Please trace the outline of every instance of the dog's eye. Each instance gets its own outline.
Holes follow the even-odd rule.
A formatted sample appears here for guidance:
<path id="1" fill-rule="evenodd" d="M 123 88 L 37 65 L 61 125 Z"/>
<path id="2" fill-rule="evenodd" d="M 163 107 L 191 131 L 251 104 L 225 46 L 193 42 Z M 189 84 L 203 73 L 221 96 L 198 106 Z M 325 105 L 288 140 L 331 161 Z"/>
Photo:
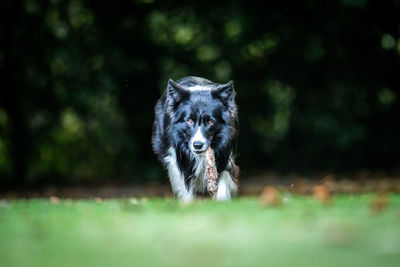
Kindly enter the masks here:
<path id="1" fill-rule="evenodd" d="M 193 121 L 190 119 L 188 119 L 187 122 L 189 125 L 193 125 Z"/>
<path id="2" fill-rule="evenodd" d="M 215 123 L 214 122 L 213 120 L 209 120 L 208 123 L 209 126 L 211 126 Z"/>

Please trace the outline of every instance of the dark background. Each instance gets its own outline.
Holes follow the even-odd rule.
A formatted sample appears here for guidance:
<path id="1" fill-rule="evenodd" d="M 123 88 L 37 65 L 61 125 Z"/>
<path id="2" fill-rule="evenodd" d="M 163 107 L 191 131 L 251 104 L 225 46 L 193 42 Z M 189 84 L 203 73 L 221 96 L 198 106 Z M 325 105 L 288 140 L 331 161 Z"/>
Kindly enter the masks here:
<path id="1" fill-rule="evenodd" d="M 0 69 L 0 184 L 4 187 L 27 186 L 50 183 L 54 184 L 108 181 L 143 182 L 167 180 L 151 149 L 150 141 L 154 104 L 164 89 L 169 78 L 176 79 L 189 75 L 201 76 L 221 83 L 234 79 L 240 114 L 240 137 L 238 162 L 244 174 L 257 170 L 273 170 L 284 173 L 292 172 L 376 170 L 395 171 L 400 167 L 399 147 L 400 23 L 400 1 L 358 0 L 326 1 L 313 0 L 288 2 L 220 1 L 166 1 L 142 0 L 120 1 L 2 0 L 0 4 Z"/>

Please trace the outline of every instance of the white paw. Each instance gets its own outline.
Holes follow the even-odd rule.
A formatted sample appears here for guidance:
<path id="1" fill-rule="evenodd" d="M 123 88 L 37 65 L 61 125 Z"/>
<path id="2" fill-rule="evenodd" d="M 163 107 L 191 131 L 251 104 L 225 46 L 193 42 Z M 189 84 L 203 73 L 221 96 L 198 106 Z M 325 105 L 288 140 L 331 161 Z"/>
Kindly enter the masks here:
<path id="1" fill-rule="evenodd" d="M 179 201 L 180 200 L 185 203 L 188 203 L 193 202 L 194 198 L 193 194 L 187 193 L 179 197 Z"/>

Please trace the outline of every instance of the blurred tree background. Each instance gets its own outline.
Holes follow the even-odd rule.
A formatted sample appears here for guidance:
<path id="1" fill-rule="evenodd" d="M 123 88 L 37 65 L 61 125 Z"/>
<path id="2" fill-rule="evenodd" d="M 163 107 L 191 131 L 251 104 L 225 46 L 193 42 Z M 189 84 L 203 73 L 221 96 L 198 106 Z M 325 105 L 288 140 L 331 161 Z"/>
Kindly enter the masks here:
<path id="1" fill-rule="evenodd" d="M 0 4 L 0 62 L 1 74 L 0 97 L 0 183 L 6 186 L 115 180 L 144 182 L 166 178 L 151 149 L 150 141 L 154 104 L 164 89 L 168 78 L 176 79 L 189 75 L 203 76 L 217 82 L 235 81 L 240 112 L 240 136 L 238 161 L 243 171 L 266 169 L 297 172 L 317 170 L 341 171 L 364 169 L 396 170 L 400 165 L 398 116 L 400 105 L 400 0 L 354 0 L 328 1 L 309 0 L 293 2 L 215 1 L 186 1 L 182 2 L 147 0 L 104 1 L 84 0 L 2 0 Z"/>

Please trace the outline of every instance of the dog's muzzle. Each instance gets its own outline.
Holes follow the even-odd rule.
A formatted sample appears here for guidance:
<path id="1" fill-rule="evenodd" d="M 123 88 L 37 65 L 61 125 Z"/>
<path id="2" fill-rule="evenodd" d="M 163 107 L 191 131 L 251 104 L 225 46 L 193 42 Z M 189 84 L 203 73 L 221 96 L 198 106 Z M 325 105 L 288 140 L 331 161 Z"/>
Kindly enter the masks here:
<path id="1" fill-rule="evenodd" d="M 192 151 L 193 152 L 197 154 L 200 154 L 206 151 L 208 147 L 209 143 L 207 139 L 204 136 L 201 130 L 201 128 L 198 128 L 197 132 L 195 134 L 192 139 L 190 143 L 190 148 Z"/>

